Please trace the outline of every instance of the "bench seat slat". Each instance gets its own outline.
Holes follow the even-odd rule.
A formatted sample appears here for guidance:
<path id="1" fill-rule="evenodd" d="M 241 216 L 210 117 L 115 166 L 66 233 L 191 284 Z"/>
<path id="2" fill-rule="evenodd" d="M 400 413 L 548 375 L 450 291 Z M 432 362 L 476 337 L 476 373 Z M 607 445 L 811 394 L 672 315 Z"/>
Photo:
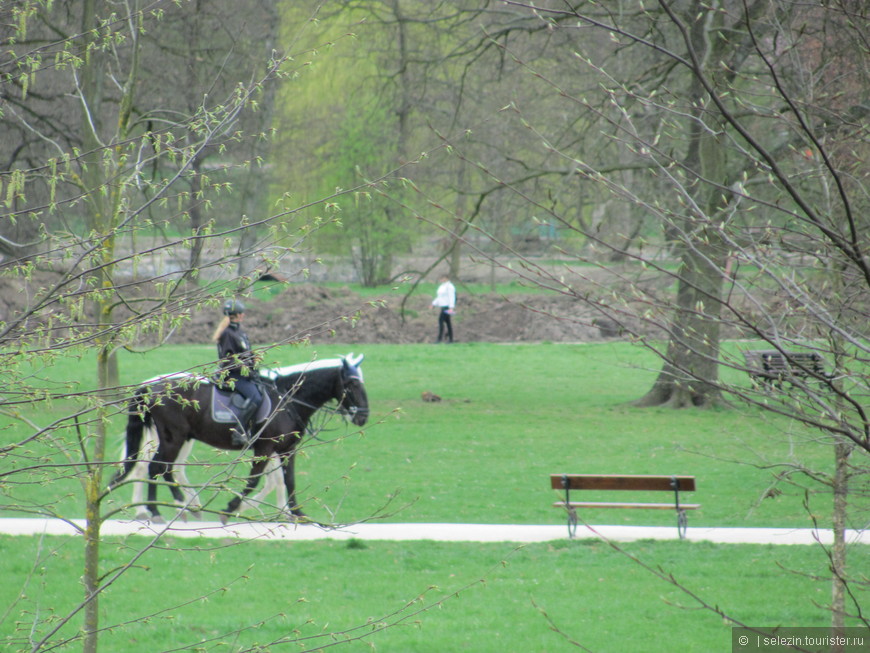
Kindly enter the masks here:
<path id="1" fill-rule="evenodd" d="M 599 508 L 652 509 L 675 510 L 675 503 L 626 503 L 604 502 L 567 502 L 561 501 L 553 503 L 553 507 L 566 508 Z M 683 510 L 693 510 L 701 508 L 700 504 L 682 504 L 678 507 Z"/>

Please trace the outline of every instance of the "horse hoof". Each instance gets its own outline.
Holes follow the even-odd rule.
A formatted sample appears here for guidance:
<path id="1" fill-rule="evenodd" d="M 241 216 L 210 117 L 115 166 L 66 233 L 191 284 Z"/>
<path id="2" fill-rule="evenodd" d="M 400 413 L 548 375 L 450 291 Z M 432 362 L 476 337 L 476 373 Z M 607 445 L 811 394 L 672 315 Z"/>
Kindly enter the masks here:
<path id="1" fill-rule="evenodd" d="M 154 524 L 158 524 L 162 525 L 166 523 L 165 519 L 160 515 L 153 515 L 150 519 L 150 521 Z"/>
<path id="2" fill-rule="evenodd" d="M 202 521 L 203 517 L 201 512 L 198 510 L 194 511 L 190 511 L 189 516 L 195 521 Z"/>
<path id="3" fill-rule="evenodd" d="M 221 514 L 219 518 L 222 525 L 226 526 L 228 521 L 229 515 L 224 513 L 225 514 Z"/>
<path id="4" fill-rule="evenodd" d="M 152 517 L 151 514 L 145 511 L 141 511 L 136 514 L 134 520 L 141 521 L 145 522 L 150 521 Z"/>

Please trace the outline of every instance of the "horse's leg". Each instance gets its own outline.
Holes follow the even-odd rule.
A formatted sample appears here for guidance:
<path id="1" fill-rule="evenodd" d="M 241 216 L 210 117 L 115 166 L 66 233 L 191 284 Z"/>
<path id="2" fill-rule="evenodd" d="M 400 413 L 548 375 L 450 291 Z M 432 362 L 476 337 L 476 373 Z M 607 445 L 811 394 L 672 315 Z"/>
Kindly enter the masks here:
<path id="1" fill-rule="evenodd" d="M 298 505 L 296 500 L 295 483 L 295 448 L 282 456 L 283 460 L 282 468 L 284 475 L 284 484 L 287 495 L 287 506 L 291 515 L 297 518 L 306 518 L 305 514 Z"/>
<path id="2" fill-rule="evenodd" d="M 186 515 L 189 510 L 194 519 L 200 520 L 202 507 L 199 498 L 198 492 L 194 491 L 191 483 L 186 475 L 185 464 L 190 455 L 193 445 L 193 439 L 188 439 L 181 447 L 169 474 L 174 474 L 174 487 L 180 490 L 183 495 L 181 503 L 181 518 L 186 520 Z"/>
<path id="3" fill-rule="evenodd" d="M 125 433 L 125 449 L 122 469 L 118 471 L 109 483 L 109 490 L 121 483 L 134 469 L 141 447 L 143 432 L 145 428 L 151 424 L 151 416 L 147 409 L 147 403 L 144 397 L 144 391 L 140 389 L 134 393 L 134 397 L 128 402 L 128 418 Z"/>
<path id="4" fill-rule="evenodd" d="M 281 457 L 277 454 L 273 454 L 269 461 L 269 467 L 266 478 L 266 488 L 270 491 L 274 490 L 276 495 L 275 500 L 275 504 L 282 512 L 286 509 L 288 499 L 283 477 L 284 475 Z"/>
<path id="5" fill-rule="evenodd" d="M 161 524 L 164 521 L 159 512 L 156 505 L 156 500 L 157 486 L 154 482 L 149 482 L 147 490 L 147 498 L 145 506 L 150 519 Z M 164 471 L 164 465 L 153 458 L 149 463 L 148 468 L 148 476 L 149 480 L 155 479 Z"/>
<path id="6" fill-rule="evenodd" d="M 148 469 L 148 476 L 152 481 L 162 478 L 167 484 L 176 502 L 183 505 L 185 501 L 185 497 L 174 480 L 172 463 L 156 458 L 150 462 Z M 156 523 L 164 523 L 164 519 L 160 514 L 157 505 L 157 484 L 151 481 L 148 486 L 147 497 L 145 505 L 152 521 Z"/>
<path id="7" fill-rule="evenodd" d="M 148 464 L 148 460 L 138 460 L 129 476 L 133 488 L 131 500 L 131 506 L 136 509 L 135 519 L 140 520 L 145 520 L 151 517 L 146 509 L 145 504 L 146 480 L 147 476 Z"/>
<path id="8" fill-rule="evenodd" d="M 165 471 L 161 472 L 159 467 L 153 471 L 159 476 L 163 476 L 170 484 L 170 489 L 178 503 L 184 520 L 187 510 L 191 511 L 195 519 L 199 519 L 201 507 L 198 501 L 198 495 L 193 489 L 182 464 L 186 461 L 190 454 L 193 444 L 193 440 L 188 440 L 182 446 L 175 460 L 175 466 L 169 467 Z M 159 445 L 156 429 L 152 426 L 145 429 L 145 435 L 138 459 L 129 477 L 133 482 L 133 491 L 132 504 L 138 507 L 136 519 L 148 519 L 153 515 L 146 509 L 145 500 L 145 486 L 149 477 L 150 463 L 154 457 Z M 156 498 L 156 489 L 154 495 L 148 499 L 152 504 Z"/>
<path id="9" fill-rule="evenodd" d="M 157 449 L 158 443 L 157 436 L 153 426 L 149 426 L 144 429 L 144 438 L 141 445 L 139 455 L 128 477 L 132 480 L 133 492 L 130 504 L 136 508 L 136 514 L 135 519 L 142 520 L 150 519 L 151 515 L 146 508 L 145 501 L 145 493 L 148 476 L 148 470 L 149 464 Z"/>
<path id="10" fill-rule="evenodd" d="M 251 471 L 246 483 L 244 490 L 230 501 L 225 511 L 226 514 L 221 516 L 221 521 L 226 523 L 228 516 L 239 513 L 239 507 L 246 498 L 257 486 L 268 461 L 268 456 L 258 456 L 252 464 Z"/>
<path id="11" fill-rule="evenodd" d="M 175 459 L 171 462 L 165 462 L 165 470 L 163 474 L 163 480 L 167 483 L 174 500 L 181 506 L 185 505 L 187 498 L 184 492 L 181 491 L 180 485 L 175 479 L 175 470 L 174 466 L 176 458 L 172 457 Z"/>
<path id="12" fill-rule="evenodd" d="M 173 443 L 158 431 L 158 436 L 160 440 L 160 444 L 156 453 L 149 464 L 148 476 L 152 481 L 161 477 L 167 482 L 175 500 L 180 503 L 184 501 L 184 496 L 174 482 L 172 466 L 178 454 L 181 445 Z M 147 509 L 152 516 L 152 521 L 160 524 L 164 521 L 158 510 L 156 499 L 157 483 L 150 482 L 148 489 Z"/>
<path id="13" fill-rule="evenodd" d="M 246 499 L 242 502 L 238 508 L 238 512 L 241 513 L 251 509 L 257 509 L 262 514 L 265 512 L 263 506 L 267 503 L 266 499 L 273 491 L 276 492 L 276 499 L 274 505 L 278 506 L 279 510 L 283 511 L 286 503 L 286 495 L 283 482 L 283 475 L 280 458 L 278 454 L 272 454 L 268 459 L 262 475 L 264 479 L 264 486 L 254 497 Z"/>

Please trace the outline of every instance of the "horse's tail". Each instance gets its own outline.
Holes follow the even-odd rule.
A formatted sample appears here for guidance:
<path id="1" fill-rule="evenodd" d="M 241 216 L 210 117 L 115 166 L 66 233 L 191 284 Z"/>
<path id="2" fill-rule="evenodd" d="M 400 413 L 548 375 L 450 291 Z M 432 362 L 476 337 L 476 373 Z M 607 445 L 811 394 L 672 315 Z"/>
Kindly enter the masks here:
<path id="1" fill-rule="evenodd" d="M 137 463 L 142 442 L 144 428 L 152 428 L 152 420 L 146 396 L 148 389 L 143 387 L 138 389 L 130 400 L 128 406 L 128 420 L 126 428 L 126 440 L 123 467 L 115 476 L 110 483 L 110 487 L 113 487 L 122 481 L 133 469 Z"/>

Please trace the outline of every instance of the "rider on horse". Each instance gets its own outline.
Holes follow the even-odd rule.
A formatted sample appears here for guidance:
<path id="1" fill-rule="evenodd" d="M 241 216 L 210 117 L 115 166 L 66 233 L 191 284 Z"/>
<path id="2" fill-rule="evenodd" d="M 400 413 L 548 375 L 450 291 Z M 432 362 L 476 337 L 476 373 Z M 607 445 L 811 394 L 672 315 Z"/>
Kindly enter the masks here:
<path id="1" fill-rule="evenodd" d="M 249 430 L 249 423 L 262 403 L 263 395 L 255 382 L 256 358 L 252 351 L 248 337 L 241 325 L 245 310 L 244 303 L 235 299 L 228 299 L 223 306 L 224 319 L 218 327 L 213 337 L 217 344 L 218 355 L 223 378 L 231 379 L 235 392 L 243 398 L 240 408 L 239 420 L 242 428 L 233 430 L 233 445 L 243 446 L 251 442 L 251 434 Z"/>

